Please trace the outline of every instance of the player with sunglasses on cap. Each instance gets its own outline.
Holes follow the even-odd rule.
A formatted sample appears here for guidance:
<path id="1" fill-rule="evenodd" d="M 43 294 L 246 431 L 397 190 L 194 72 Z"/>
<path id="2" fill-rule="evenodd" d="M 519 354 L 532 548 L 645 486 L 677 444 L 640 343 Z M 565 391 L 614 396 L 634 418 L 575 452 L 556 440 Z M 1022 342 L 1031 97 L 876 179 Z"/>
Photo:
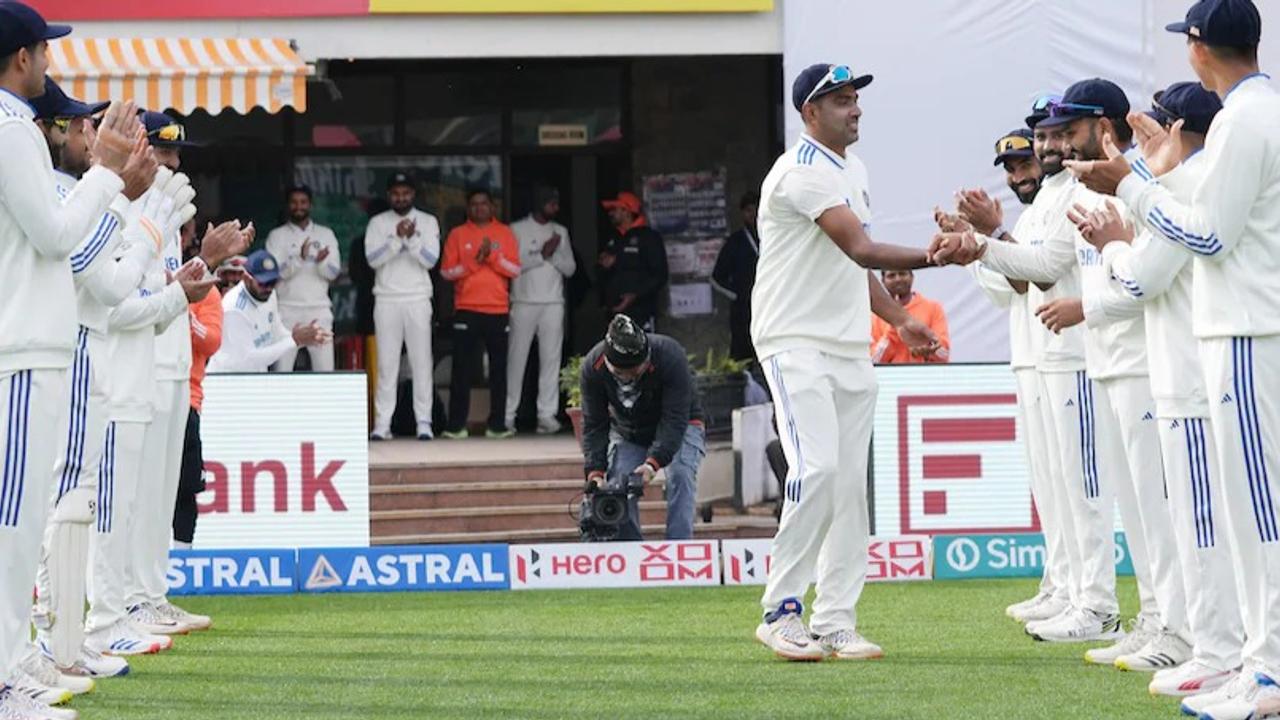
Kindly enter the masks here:
<path id="1" fill-rule="evenodd" d="M 319 346 L 331 340 L 331 335 L 316 322 L 297 326 L 290 330 L 282 322 L 275 290 L 281 276 L 278 261 L 267 250 L 257 250 L 247 257 L 242 281 L 228 291 L 223 299 L 223 322 L 221 347 L 208 362 L 208 373 L 247 372 L 264 372 L 286 352 L 301 346 Z"/>
<path id="2" fill-rule="evenodd" d="M 1070 557 L 1067 544 L 1065 508 L 1055 495 L 1059 491 L 1057 438 L 1052 436 L 1053 414 L 1045 397 L 1044 382 L 1039 366 L 1052 335 L 1035 316 L 1035 310 L 1044 304 L 1044 291 L 1033 283 L 1008 278 L 977 262 L 971 265 L 980 288 L 998 306 L 1009 310 L 1010 363 L 1017 385 L 1018 406 L 1024 431 L 1031 490 L 1046 545 L 1046 559 L 1039 589 L 1034 597 L 1007 607 L 1006 614 L 1022 623 L 1054 617 L 1070 604 L 1072 587 Z M 987 206 L 969 201 L 968 196 L 982 191 L 962 191 L 959 202 L 973 220 L 983 224 L 990 236 L 1033 237 L 1030 228 L 1039 215 L 1031 209 L 1040 193 L 1045 174 L 1036 151 L 1045 147 L 1037 144 L 1031 128 L 1020 128 L 1007 133 L 995 142 L 995 164 L 1004 167 L 1008 187 L 1025 207 L 1010 232 L 1002 231 L 1003 211 L 997 202 Z M 969 230 L 968 219 L 935 211 L 940 229 L 946 232 Z M 1037 100 L 1027 121 L 1030 126 L 1048 115 L 1047 104 L 1059 98 L 1047 96 Z M 978 210 L 989 206 L 994 211 L 987 217 Z"/>
<path id="3" fill-rule="evenodd" d="M 871 214 L 866 168 L 847 148 L 859 139 L 859 91 L 871 83 L 871 75 L 856 75 L 845 65 L 818 64 L 804 69 L 793 82 L 792 101 L 806 128 L 796 144 L 778 159 L 762 185 L 759 213 L 760 255 L 753 297 L 752 336 L 775 399 L 777 422 L 789 468 L 780 526 L 772 545 L 772 564 L 762 602 L 763 616 L 755 637 L 783 659 L 806 661 L 881 657 L 881 648 L 858 634 L 855 607 L 866 579 L 869 530 L 865 489 L 871 428 L 878 388 L 870 359 L 871 312 L 890 322 L 913 351 L 936 351 L 938 339 L 885 291 L 872 269 L 918 269 L 932 264 L 924 250 L 877 243 L 869 237 Z M 809 629 L 804 622 L 802 599 L 816 576 L 817 592 Z"/>

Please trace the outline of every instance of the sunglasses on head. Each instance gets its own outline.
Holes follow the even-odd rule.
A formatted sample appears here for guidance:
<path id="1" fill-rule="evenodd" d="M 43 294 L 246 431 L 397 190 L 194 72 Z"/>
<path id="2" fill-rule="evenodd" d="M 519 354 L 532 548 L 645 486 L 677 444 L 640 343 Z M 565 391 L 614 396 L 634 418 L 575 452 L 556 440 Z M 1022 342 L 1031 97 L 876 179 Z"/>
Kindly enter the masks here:
<path id="1" fill-rule="evenodd" d="M 148 137 L 154 139 L 166 142 L 181 142 L 186 140 L 184 125 L 174 123 L 162 127 L 148 133 Z"/>
<path id="2" fill-rule="evenodd" d="M 1050 105 L 1048 109 L 1051 117 L 1062 117 L 1066 116 L 1079 117 L 1103 117 L 1106 109 L 1101 106 L 1095 105 L 1062 102 Z"/>
<path id="3" fill-rule="evenodd" d="M 832 66 L 819 82 L 813 88 L 801 104 L 802 106 L 812 100 L 819 91 L 832 85 L 837 85 L 849 82 L 853 79 L 853 72 L 847 65 L 839 65 L 837 66 Z"/>
<path id="4" fill-rule="evenodd" d="M 1058 94 L 1045 94 L 1038 97 L 1033 101 L 1032 112 L 1037 113 L 1047 112 L 1051 106 L 1061 103 L 1063 97 Z"/>
<path id="5" fill-rule="evenodd" d="M 1032 149 L 1032 141 L 1020 135 L 1010 135 L 998 140 L 995 145 L 995 151 L 997 155 L 1002 155 L 1008 153 Z"/>

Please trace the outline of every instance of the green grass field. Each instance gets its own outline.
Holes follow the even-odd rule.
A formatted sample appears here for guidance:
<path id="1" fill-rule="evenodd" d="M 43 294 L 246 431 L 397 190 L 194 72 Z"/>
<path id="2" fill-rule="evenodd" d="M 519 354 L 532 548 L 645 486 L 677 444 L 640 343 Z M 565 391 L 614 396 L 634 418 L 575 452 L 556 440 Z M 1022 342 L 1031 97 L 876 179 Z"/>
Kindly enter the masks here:
<path id="1" fill-rule="evenodd" d="M 861 629 L 887 650 L 883 661 L 794 664 L 777 661 L 753 639 L 759 588 L 715 588 L 431 594 L 389 594 L 185 599 L 185 607 L 215 616 L 215 630 L 179 639 L 169 653 L 135 660 L 132 676 L 102 683 L 96 693 L 74 702 L 85 718 L 211 720 L 286 718 L 947 718 L 1176 718 L 1177 701 L 1147 695 L 1145 676 L 1085 665 L 1082 646 L 1036 644 L 1003 615 L 1003 607 L 1032 593 L 1034 583 L 1022 580 L 869 585 L 860 608 Z M 1122 605 L 1130 615 L 1136 606 L 1131 578 L 1121 582 Z"/>

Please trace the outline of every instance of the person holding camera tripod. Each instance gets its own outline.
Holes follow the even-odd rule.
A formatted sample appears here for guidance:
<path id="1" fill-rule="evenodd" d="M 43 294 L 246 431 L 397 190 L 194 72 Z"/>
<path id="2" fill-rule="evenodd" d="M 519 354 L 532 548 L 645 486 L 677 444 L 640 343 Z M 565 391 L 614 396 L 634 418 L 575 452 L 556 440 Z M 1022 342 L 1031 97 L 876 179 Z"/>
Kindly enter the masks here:
<path id="1" fill-rule="evenodd" d="M 693 532 L 697 473 L 706 450 L 702 411 L 685 349 L 671 337 L 645 333 L 633 318 L 620 314 L 612 319 L 604 339 L 584 357 L 581 378 L 583 405 L 583 446 L 589 498 L 598 489 L 627 491 L 628 513 L 616 536 L 607 539 L 642 540 L 637 498 L 644 485 L 651 484 L 659 470 L 666 470 L 667 540 L 691 539 Z"/>

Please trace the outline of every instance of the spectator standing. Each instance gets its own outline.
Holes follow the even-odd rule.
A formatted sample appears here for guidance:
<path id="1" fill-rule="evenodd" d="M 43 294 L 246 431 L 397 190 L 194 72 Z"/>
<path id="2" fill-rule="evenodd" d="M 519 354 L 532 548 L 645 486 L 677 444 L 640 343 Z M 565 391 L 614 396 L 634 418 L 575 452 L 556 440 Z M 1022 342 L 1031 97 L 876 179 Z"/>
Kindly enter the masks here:
<path id="1" fill-rule="evenodd" d="M 288 328 L 315 323 L 332 335 L 333 328 L 332 302 L 329 293 L 330 285 L 341 273 L 341 258 L 336 237 L 330 228 L 314 223 L 311 218 L 312 190 L 305 185 L 296 185 L 287 191 L 289 222 L 272 230 L 266 239 L 266 249 L 280 262 L 280 281 L 277 288 L 277 297 L 283 323 Z M 334 370 L 334 347 L 330 343 L 307 348 L 312 371 L 330 372 Z M 280 372 L 293 372 L 299 348 L 285 352 L 271 369 Z"/>
<path id="2" fill-rule="evenodd" d="M 454 346 L 453 350 L 449 421 L 450 429 L 442 435 L 449 439 L 466 438 L 472 373 L 477 364 L 474 359 L 481 345 L 485 347 L 488 358 L 488 378 L 490 405 L 486 436 L 492 438 L 509 438 L 514 434 L 506 425 L 508 329 L 510 307 L 509 282 L 521 274 L 520 253 L 516 239 L 509 227 L 495 219 L 491 193 L 483 188 L 468 191 L 467 222 L 453 229 L 447 238 L 441 270 L 442 277 L 455 284 Z"/>
<path id="3" fill-rule="evenodd" d="M 407 350 L 412 375 L 414 412 L 418 440 L 432 439 L 433 371 L 432 344 L 432 306 L 433 288 L 430 272 L 440 257 L 440 229 L 436 217 L 415 208 L 416 190 L 407 173 L 395 173 L 388 183 L 388 199 L 391 209 L 372 218 L 366 230 L 364 251 L 368 264 L 375 272 L 374 294 L 375 298 L 374 321 L 377 340 L 377 386 L 375 400 L 375 420 L 371 440 L 385 440 L 391 436 L 391 424 L 396 404 L 401 348 Z"/>
<path id="4" fill-rule="evenodd" d="M 655 329 L 659 293 L 668 281 L 667 257 L 662 236 L 648 225 L 643 213 L 640 199 L 632 192 L 622 192 L 614 199 L 601 202 L 616 229 L 616 235 L 609 239 L 599 258 L 599 263 L 604 304 L 610 312 L 626 314 L 647 330 Z"/>
<path id="5" fill-rule="evenodd" d="M 937 350 L 927 355 L 917 355 L 903 342 L 895 328 L 875 314 L 872 318 L 872 362 L 883 364 L 949 363 L 950 355 L 949 333 L 945 312 L 940 304 L 913 291 L 914 273 L 909 270 L 884 270 L 882 274 L 883 284 L 893 298 L 903 305 L 909 314 L 927 326 L 938 337 L 939 345 Z"/>
<path id="6" fill-rule="evenodd" d="M 718 257 L 713 271 L 712 286 L 731 302 L 730 317 L 731 344 L 730 355 L 735 360 L 756 360 L 755 349 L 750 337 L 751 294 L 754 287 L 759 253 L 758 235 L 756 221 L 760 195 L 753 192 L 743 196 L 739 204 L 743 227 L 727 239 Z"/>
<path id="7" fill-rule="evenodd" d="M 526 366 L 534 337 L 538 339 L 539 361 L 537 392 L 537 433 L 554 434 L 561 429 L 556 417 L 559 403 L 558 376 L 562 358 L 565 316 L 565 280 L 574 274 L 576 266 L 567 229 L 554 221 L 560 209 L 558 189 L 542 187 L 534 191 L 534 211 L 527 217 L 513 224 L 511 230 L 519 246 L 521 273 L 511 284 L 510 344 L 507 375 L 506 428 L 514 430 L 516 413 L 520 403 Z"/>

